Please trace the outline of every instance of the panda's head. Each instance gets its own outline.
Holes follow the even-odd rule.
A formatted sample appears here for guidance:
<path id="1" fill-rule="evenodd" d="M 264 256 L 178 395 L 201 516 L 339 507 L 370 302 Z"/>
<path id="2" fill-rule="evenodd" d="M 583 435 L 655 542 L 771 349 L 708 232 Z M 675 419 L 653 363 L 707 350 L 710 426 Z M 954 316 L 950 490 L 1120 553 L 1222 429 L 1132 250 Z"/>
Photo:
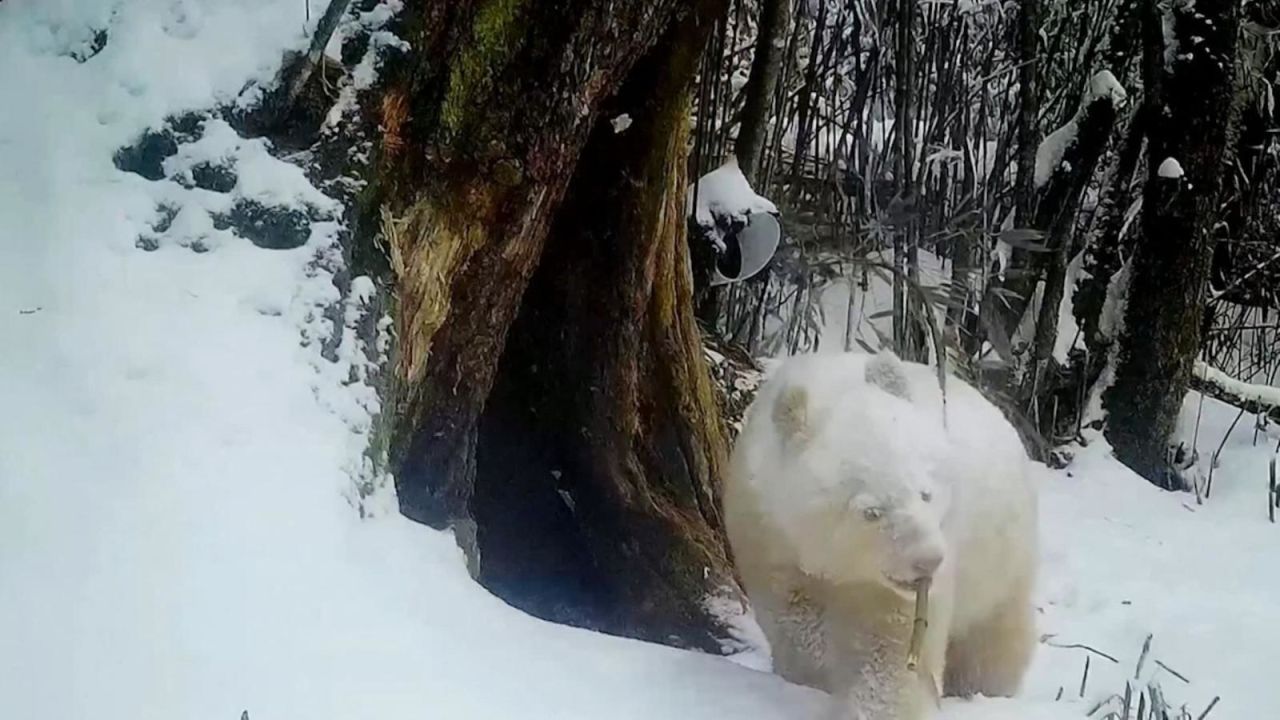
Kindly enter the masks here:
<path id="1" fill-rule="evenodd" d="M 946 440 L 940 419 L 912 400 L 909 379 L 903 364 L 890 354 L 883 353 L 866 360 L 863 372 L 843 377 L 782 380 L 772 412 L 781 442 L 783 477 L 776 478 L 774 503 L 782 520 L 781 526 L 795 548 L 804 571 L 839 582 L 874 583 L 908 595 L 919 580 L 932 577 L 947 559 L 943 528 L 950 502 L 950 488 L 940 480 L 937 463 Z"/>

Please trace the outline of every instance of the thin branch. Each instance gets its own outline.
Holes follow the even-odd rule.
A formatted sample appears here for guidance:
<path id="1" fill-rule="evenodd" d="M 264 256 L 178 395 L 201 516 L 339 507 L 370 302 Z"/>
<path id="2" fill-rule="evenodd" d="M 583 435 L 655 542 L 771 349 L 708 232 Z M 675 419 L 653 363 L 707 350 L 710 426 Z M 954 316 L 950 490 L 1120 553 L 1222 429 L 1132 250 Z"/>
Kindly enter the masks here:
<path id="1" fill-rule="evenodd" d="M 1119 660 L 1113 656 L 1107 653 L 1087 645 L 1075 643 L 1069 644 L 1061 644 L 1052 642 L 1046 637 L 1041 640 L 1042 644 L 1059 649 L 1081 649 L 1104 658 L 1116 664 L 1119 664 Z"/>
<path id="2" fill-rule="evenodd" d="M 1190 684 L 1190 680 L 1186 677 L 1163 662 L 1157 659 L 1155 662 L 1158 666 L 1171 674 L 1185 683 Z"/>

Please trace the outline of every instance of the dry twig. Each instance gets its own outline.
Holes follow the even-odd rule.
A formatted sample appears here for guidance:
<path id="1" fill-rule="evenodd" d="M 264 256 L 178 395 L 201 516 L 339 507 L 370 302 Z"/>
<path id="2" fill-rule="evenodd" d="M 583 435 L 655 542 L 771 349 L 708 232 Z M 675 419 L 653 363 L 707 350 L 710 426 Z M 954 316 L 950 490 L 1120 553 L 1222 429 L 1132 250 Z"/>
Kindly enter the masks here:
<path id="1" fill-rule="evenodd" d="M 1054 635 L 1046 635 L 1041 637 L 1041 643 L 1059 649 L 1082 649 L 1111 661 L 1112 663 L 1119 664 L 1119 660 L 1113 656 L 1105 652 L 1084 644 L 1074 643 L 1069 644 L 1055 643 L 1050 640 Z"/>
<path id="2" fill-rule="evenodd" d="M 1185 683 L 1190 684 L 1190 680 L 1182 674 L 1158 659 L 1154 661 L 1158 666 L 1171 674 Z"/>

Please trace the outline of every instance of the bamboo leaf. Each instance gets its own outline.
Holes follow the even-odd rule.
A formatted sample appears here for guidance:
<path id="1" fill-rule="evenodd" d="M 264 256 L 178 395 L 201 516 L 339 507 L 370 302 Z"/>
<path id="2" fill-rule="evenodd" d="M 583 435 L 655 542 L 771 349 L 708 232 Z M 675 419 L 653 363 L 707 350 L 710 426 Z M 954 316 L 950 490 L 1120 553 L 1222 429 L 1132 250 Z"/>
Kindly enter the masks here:
<path id="1" fill-rule="evenodd" d="M 998 317 L 994 317 L 985 303 L 979 314 L 979 319 L 986 333 L 988 340 L 1002 359 L 1010 362 L 1013 358 L 1012 344 Z"/>
<path id="2" fill-rule="evenodd" d="M 1049 248 L 1041 242 L 1045 236 L 1043 232 L 1032 228 L 1012 228 L 998 232 L 997 238 L 1009 246 L 1031 252 L 1049 252 Z"/>

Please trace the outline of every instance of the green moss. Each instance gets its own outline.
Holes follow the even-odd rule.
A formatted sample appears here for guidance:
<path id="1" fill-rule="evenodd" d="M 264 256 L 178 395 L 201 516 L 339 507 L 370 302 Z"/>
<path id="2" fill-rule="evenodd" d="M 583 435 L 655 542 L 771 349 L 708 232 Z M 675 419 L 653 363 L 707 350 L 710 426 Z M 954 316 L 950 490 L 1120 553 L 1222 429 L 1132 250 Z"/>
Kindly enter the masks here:
<path id="1" fill-rule="evenodd" d="M 380 211 L 385 195 L 383 183 L 376 172 L 369 172 L 368 185 L 356 196 L 353 228 L 355 232 L 350 245 L 350 259 L 352 271 L 358 274 L 369 275 L 375 278 L 389 282 L 393 281 L 393 275 L 385 249 L 378 246 L 376 240 L 380 227 Z"/>
<path id="2" fill-rule="evenodd" d="M 374 476 L 379 477 L 391 471 L 392 446 L 395 430 L 395 413 L 390 411 L 392 403 L 388 402 L 388 411 L 380 412 L 374 415 L 369 436 L 369 444 L 365 451 L 365 455 L 370 461 L 374 470 Z M 385 380 L 379 383 L 380 394 L 385 398 L 390 392 L 390 383 Z M 390 374 L 391 370 L 387 368 L 381 368 L 383 373 Z"/>
<path id="3" fill-rule="evenodd" d="M 494 73 L 514 55 L 522 39 L 517 19 L 526 0 L 486 0 L 477 12 L 468 40 L 464 43 L 461 54 L 451 66 L 448 86 L 441 112 L 442 125 L 447 136 L 460 130 L 467 118 L 469 106 L 490 87 Z"/>

